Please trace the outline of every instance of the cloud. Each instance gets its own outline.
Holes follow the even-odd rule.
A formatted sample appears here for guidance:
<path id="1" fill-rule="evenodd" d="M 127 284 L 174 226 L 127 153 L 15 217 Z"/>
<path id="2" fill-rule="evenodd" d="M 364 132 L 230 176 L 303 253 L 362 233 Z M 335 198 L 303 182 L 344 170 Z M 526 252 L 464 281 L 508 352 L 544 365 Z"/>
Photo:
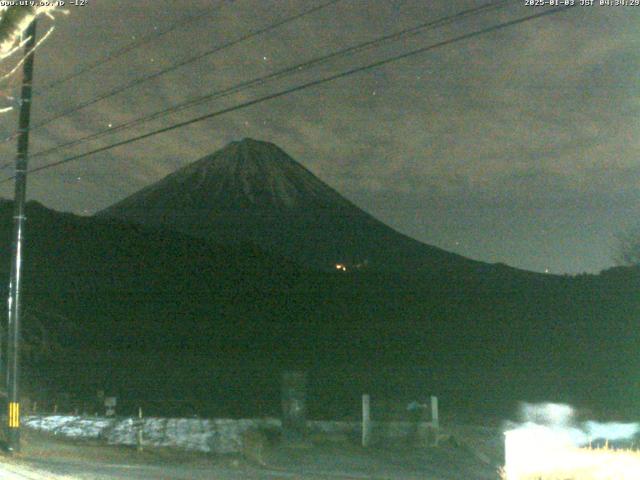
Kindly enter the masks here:
<path id="1" fill-rule="evenodd" d="M 635 79 L 640 52 L 636 47 L 638 10 L 594 7 L 574 9 L 460 43 L 159 136 L 32 177 L 28 194 L 55 208 L 80 212 L 103 208 L 172 171 L 214 151 L 231 140 L 249 136 L 273 141 L 341 192 L 356 197 L 362 206 L 423 241 L 449 247 L 457 241 L 474 246 L 465 252 L 479 259 L 505 261 L 522 267 L 541 269 L 547 263 L 568 271 L 596 270 L 607 266 L 609 230 L 622 230 L 629 223 L 628 209 L 637 206 L 639 138 L 640 90 Z M 211 2 L 200 0 L 184 3 L 148 0 L 125 6 L 115 2 L 96 2 L 60 20 L 56 32 L 36 59 L 36 80 L 44 83 L 67 74 L 140 37 L 169 26 L 177 19 L 199 14 L 202 19 L 46 94 L 34 99 L 34 122 L 133 79 L 227 41 L 315 4 L 307 1 L 267 2 L 232 2 L 210 18 Z M 340 3 L 263 36 L 221 52 L 78 113 L 32 135 L 32 152 L 139 116 L 330 51 L 470 7 L 468 1 L 432 2 L 428 11 L 422 1 L 373 2 L 361 1 Z M 334 62 L 294 78 L 204 105 L 113 137 L 117 139 L 186 119 L 313 78 L 531 12 L 520 4 Z M 541 224 L 564 226 L 545 239 L 546 260 L 527 252 L 526 243 L 536 236 Z M 512 251 L 495 235 L 496 229 L 518 235 L 523 248 Z M 583 221 L 597 212 L 582 245 L 567 247 L 567 238 L 577 238 L 584 229 Z M 72 194 L 63 186 L 80 171 L 84 180 Z M 430 225 L 416 224 L 415 211 L 423 211 Z M 13 144 L 0 145 L 4 157 L 13 158 Z M 3 131 L 10 132 L 15 118 L 6 116 Z M 108 138 L 69 153 L 108 144 Z M 610 201 L 617 205 L 607 214 L 603 204 Z M 0 194 L 11 195 L 11 185 L 4 184 Z M 574 213 L 574 221 L 566 219 L 566 206 Z"/>

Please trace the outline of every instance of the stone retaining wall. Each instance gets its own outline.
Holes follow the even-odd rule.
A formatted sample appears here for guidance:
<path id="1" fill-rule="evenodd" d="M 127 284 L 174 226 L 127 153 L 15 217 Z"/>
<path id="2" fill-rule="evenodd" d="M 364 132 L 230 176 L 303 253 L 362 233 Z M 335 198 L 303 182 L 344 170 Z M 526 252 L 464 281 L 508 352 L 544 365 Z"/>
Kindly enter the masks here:
<path id="1" fill-rule="evenodd" d="M 195 451 L 221 453 L 232 453 L 241 451 L 242 434 L 248 430 L 259 429 L 277 431 L 281 430 L 281 421 L 275 418 L 253 419 L 214 419 L 156 418 L 152 417 L 140 419 L 134 418 L 121 418 L 87 417 L 54 415 L 34 415 L 23 418 L 23 425 L 28 428 L 73 438 L 100 439 L 111 445 L 137 445 L 138 430 L 142 429 L 143 445 L 159 447 L 173 447 Z M 415 435 L 418 427 L 418 434 L 423 434 L 431 425 L 425 422 L 418 424 L 407 422 L 372 422 L 372 436 L 373 440 L 394 439 Z M 308 421 L 307 426 L 310 434 L 341 434 L 358 439 L 362 425 L 358 422 L 320 421 Z"/>

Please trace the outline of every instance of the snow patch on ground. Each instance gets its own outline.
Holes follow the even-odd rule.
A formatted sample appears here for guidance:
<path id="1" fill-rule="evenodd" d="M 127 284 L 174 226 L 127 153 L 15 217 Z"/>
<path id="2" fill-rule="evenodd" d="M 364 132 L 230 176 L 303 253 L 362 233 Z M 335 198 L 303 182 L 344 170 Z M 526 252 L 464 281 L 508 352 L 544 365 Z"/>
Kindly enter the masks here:
<path id="1" fill-rule="evenodd" d="M 53 415 L 45 416 L 35 415 L 23 418 L 23 424 L 28 428 L 71 438 L 98 439 L 112 445 L 136 445 L 141 431 L 142 445 L 158 447 L 171 447 L 194 451 L 220 453 L 232 453 L 242 451 L 242 433 L 254 429 L 279 431 L 282 427 L 280 420 L 275 418 L 247 419 L 154 418 L 124 418 L 86 417 L 66 415 Z M 372 438 L 395 441 L 412 437 L 419 433 L 424 437 L 431 424 L 424 422 L 418 424 L 411 422 L 372 422 Z M 307 426 L 309 434 L 342 434 L 355 438 L 359 437 L 361 430 L 361 422 L 319 421 L 308 421 Z"/>
<path id="2" fill-rule="evenodd" d="M 30 416 L 23 419 L 23 424 L 27 427 L 36 430 L 44 431 L 62 435 L 71 438 L 84 438 L 95 439 L 100 437 L 102 433 L 113 425 L 116 421 L 115 419 L 99 418 L 86 418 L 75 416 L 53 415 L 51 416 Z"/>
<path id="3" fill-rule="evenodd" d="M 101 439 L 112 445 L 136 445 L 138 441 L 138 432 L 142 431 L 142 443 L 147 446 L 164 447 L 175 447 L 187 450 L 204 452 L 229 453 L 241 451 L 241 435 L 249 429 L 262 428 L 278 429 L 282 426 L 278 419 L 181 419 L 155 418 L 151 417 L 142 419 L 132 418 L 112 418 L 54 415 L 50 416 L 28 416 L 22 420 L 25 427 L 71 438 Z"/>

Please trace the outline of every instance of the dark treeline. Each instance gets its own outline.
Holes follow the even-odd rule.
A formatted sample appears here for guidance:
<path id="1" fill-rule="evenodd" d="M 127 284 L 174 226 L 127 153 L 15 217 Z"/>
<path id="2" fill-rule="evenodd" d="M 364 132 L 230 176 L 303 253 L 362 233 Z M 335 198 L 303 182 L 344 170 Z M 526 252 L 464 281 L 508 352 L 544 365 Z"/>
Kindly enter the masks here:
<path id="1" fill-rule="evenodd" d="M 365 391 L 377 398 L 412 399 L 438 393 L 445 407 L 505 416 L 516 400 L 566 401 L 601 412 L 623 415 L 637 411 L 640 356 L 637 352 L 640 274 L 633 268 L 616 268 L 597 275 L 565 276 L 540 275 L 500 266 L 476 264 L 472 270 L 451 269 L 379 272 L 372 268 L 349 272 L 323 272 L 310 269 L 247 244 L 220 246 L 180 234 L 54 212 L 32 202 L 28 210 L 24 295 L 25 383 L 30 395 L 44 403 L 63 392 L 88 400 L 101 388 L 118 396 L 124 409 L 142 405 L 158 414 L 265 415 L 278 413 L 278 378 L 282 370 L 295 368 L 309 371 L 311 415 L 343 418 L 357 413 L 359 395 Z M 8 280 L 11 207 L 7 202 L 0 210 L 2 243 L 1 275 Z"/>

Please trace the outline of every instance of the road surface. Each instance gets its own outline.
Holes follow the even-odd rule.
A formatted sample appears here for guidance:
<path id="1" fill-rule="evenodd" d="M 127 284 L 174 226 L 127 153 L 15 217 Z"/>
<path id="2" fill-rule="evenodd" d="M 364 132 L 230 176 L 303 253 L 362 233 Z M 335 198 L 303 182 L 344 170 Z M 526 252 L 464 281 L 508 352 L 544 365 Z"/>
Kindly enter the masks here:
<path id="1" fill-rule="evenodd" d="M 371 475 L 323 472 L 285 471 L 243 466 L 234 467 L 212 466 L 163 466 L 141 465 L 79 463 L 64 461 L 46 461 L 39 466 L 33 465 L 28 465 L 0 463 L 0 479 L 5 480 L 113 480 L 120 479 L 143 480 L 272 480 L 276 479 L 325 480 L 380 480 L 390 478 Z M 434 477 L 412 476 L 403 478 L 407 480 L 438 480 L 444 477 Z"/>
<path id="2" fill-rule="evenodd" d="M 307 448 L 275 447 L 269 451 L 268 464 L 261 466 L 244 459 L 241 455 L 210 455 L 172 449 L 146 448 L 140 453 L 134 448 L 107 445 L 98 441 L 70 441 L 54 436 L 27 431 L 22 453 L 13 457 L 0 456 L 0 480 L 256 480 L 292 479 L 307 480 L 429 480 L 457 480 L 461 478 L 472 478 L 476 480 L 498 480 L 496 464 L 463 445 L 442 445 L 437 448 L 411 448 L 401 445 L 365 449 L 349 444 L 322 444 Z M 471 443 L 477 445 L 485 437 L 484 433 Z M 465 438 L 472 438 L 465 432 Z"/>

